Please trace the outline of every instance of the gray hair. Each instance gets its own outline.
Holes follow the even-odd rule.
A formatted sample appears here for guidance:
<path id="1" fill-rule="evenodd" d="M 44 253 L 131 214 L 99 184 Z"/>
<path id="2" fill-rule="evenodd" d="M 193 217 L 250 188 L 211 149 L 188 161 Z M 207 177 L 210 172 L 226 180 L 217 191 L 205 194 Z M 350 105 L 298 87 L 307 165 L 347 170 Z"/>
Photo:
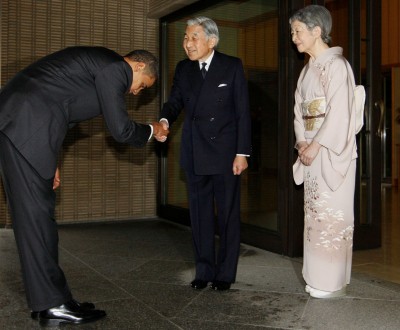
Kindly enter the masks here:
<path id="1" fill-rule="evenodd" d="M 331 38 L 330 34 L 332 27 L 332 18 L 330 13 L 324 6 L 316 5 L 310 5 L 299 10 L 293 15 L 289 18 L 289 24 L 296 20 L 305 24 L 308 30 L 312 30 L 313 28 L 317 26 L 321 28 L 321 37 L 324 43 L 328 44 L 331 42 Z"/>
<path id="2" fill-rule="evenodd" d="M 202 26 L 204 31 L 206 35 L 207 40 L 211 38 L 215 38 L 215 47 L 216 47 L 219 41 L 219 33 L 217 25 L 212 19 L 203 16 L 199 16 L 188 20 L 187 22 L 187 26 L 199 25 Z"/>

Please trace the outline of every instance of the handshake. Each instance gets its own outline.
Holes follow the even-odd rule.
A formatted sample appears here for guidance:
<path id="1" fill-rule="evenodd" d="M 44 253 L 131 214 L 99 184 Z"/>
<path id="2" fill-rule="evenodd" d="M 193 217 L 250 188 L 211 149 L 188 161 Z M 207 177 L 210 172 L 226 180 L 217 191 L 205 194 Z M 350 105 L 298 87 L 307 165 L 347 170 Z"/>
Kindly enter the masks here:
<path id="1" fill-rule="evenodd" d="M 161 142 L 165 142 L 169 133 L 169 126 L 167 121 L 163 120 L 159 121 L 161 122 L 156 122 L 152 123 L 153 129 L 153 135 L 157 141 Z"/>

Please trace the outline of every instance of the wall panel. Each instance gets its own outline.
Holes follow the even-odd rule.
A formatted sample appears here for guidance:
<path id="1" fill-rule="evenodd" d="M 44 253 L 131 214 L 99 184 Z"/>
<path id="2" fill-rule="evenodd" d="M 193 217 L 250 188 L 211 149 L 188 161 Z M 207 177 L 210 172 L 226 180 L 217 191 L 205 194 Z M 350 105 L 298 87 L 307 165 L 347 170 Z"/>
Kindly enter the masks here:
<path id="1" fill-rule="evenodd" d="M 400 62 L 400 0 L 382 0 L 382 44 L 382 66 L 387 67 L 398 66 Z"/>
<path id="2" fill-rule="evenodd" d="M 1 85 L 3 85 L 17 72 L 40 57 L 68 46 L 79 45 L 92 45 L 108 47 L 123 55 L 134 49 L 146 49 L 158 56 L 158 20 L 147 18 L 149 0 L 140 1 L 122 0 L 50 0 L 1 0 Z M 144 148 L 139 149 L 117 144 L 109 134 L 101 117 L 99 117 L 78 125 L 68 132 L 60 158 L 61 177 L 62 185 L 57 194 L 56 218 L 59 223 L 148 218 L 156 216 L 157 159 L 154 140 Z M 127 96 L 128 111 L 132 119 L 146 123 L 158 119 L 159 101 L 155 86 L 150 90 L 144 91 L 139 97 Z M 2 187 L 0 187 L 0 225 L 11 225 Z"/>

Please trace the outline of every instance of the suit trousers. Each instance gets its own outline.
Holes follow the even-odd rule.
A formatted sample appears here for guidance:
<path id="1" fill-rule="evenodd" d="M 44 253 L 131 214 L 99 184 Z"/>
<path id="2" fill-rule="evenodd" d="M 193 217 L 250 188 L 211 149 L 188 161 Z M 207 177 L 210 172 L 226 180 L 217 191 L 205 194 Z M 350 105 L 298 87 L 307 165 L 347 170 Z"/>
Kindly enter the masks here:
<path id="1" fill-rule="evenodd" d="M 11 214 L 13 229 L 21 264 L 23 279 L 28 305 L 33 311 L 39 311 L 60 305 L 72 298 L 65 276 L 58 263 L 58 234 L 57 225 L 54 219 L 54 215 L 56 195 L 52 187 L 54 179 L 48 180 L 43 179 L 19 152 L 7 137 L 0 132 L 0 170 L 7 199 Z"/>
<path id="2" fill-rule="evenodd" d="M 196 272 L 195 279 L 206 281 L 212 281 L 216 280 L 234 283 L 236 278 L 237 267 L 240 249 L 240 176 L 236 176 L 232 173 L 215 175 L 196 175 L 188 170 L 187 173 L 189 197 L 190 206 L 189 204 L 192 230 L 192 237 L 196 268 Z M 216 225 L 217 225 L 219 237 L 219 245 L 216 259 L 215 242 L 215 233 Z"/>

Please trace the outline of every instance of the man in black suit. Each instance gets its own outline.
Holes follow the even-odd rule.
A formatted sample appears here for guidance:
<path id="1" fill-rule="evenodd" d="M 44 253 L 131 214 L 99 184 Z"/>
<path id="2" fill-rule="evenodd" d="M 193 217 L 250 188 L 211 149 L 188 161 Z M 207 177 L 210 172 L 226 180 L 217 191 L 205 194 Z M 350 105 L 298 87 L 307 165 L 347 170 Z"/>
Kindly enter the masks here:
<path id="1" fill-rule="evenodd" d="M 31 317 L 40 320 L 41 325 L 52 325 L 62 323 L 81 323 L 94 321 L 106 315 L 104 311 L 95 309 L 93 303 L 80 303 L 73 299 L 63 272 L 58 263 L 58 239 L 57 226 L 54 220 L 55 198 L 54 190 L 59 184 L 57 157 L 68 129 L 77 123 L 103 114 L 108 129 L 117 141 L 139 147 L 143 147 L 152 136 L 165 136 L 169 133 L 158 122 L 151 125 L 140 124 L 130 120 L 126 108 L 124 94 L 129 93 L 136 95 L 143 89 L 153 85 L 158 75 L 158 60 L 150 53 L 143 50 L 135 50 L 123 57 L 111 50 L 100 47 L 70 47 L 42 58 L 15 75 L 0 91 L 0 169 L 13 223 L 13 227 L 19 254 L 28 304 L 32 311 Z"/>
<path id="2" fill-rule="evenodd" d="M 198 17 L 188 21 L 184 37 L 183 46 L 188 58 L 178 63 L 175 72 L 171 93 L 162 110 L 160 122 L 165 124 L 166 128 L 176 120 L 182 109 L 186 111 L 182 130 L 181 151 L 181 166 L 186 171 L 190 205 L 190 212 L 196 268 L 196 274 L 191 286 L 195 289 L 204 289 L 211 281 L 213 290 L 227 290 L 235 282 L 240 245 L 240 175 L 247 167 L 247 157 L 251 152 L 251 131 L 247 84 L 241 59 L 220 53 L 214 49 L 219 41 L 218 27 L 214 21 L 205 17 Z M 217 212 L 217 219 L 220 242 L 216 261 L 214 244 L 215 208 Z M 160 137 L 158 141 L 165 141 L 167 137 Z"/>

